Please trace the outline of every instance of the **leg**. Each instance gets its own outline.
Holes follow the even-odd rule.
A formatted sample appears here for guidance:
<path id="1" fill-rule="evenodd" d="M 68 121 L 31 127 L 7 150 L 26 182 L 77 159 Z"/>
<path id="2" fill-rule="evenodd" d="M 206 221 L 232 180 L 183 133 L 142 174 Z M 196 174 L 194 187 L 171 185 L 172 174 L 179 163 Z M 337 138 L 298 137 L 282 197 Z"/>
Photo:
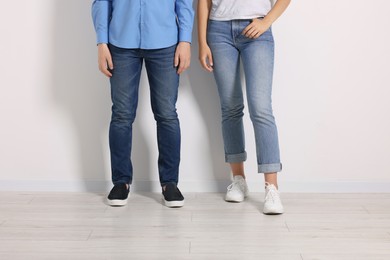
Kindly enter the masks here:
<path id="1" fill-rule="evenodd" d="M 145 61 L 150 87 L 151 101 L 152 109 L 157 125 L 157 137 L 159 153 L 158 164 L 160 181 L 162 186 L 171 183 L 178 184 L 178 179 L 180 159 L 180 146 L 181 140 L 180 127 L 178 117 L 176 110 L 176 104 L 178 92 L 179 81 L 179 77 L 174 66 L 174 57 L 176 46 L 155 50 L 144 50 L 145 54 Z"/>
<path id="2" fill-rule="evenodd" d="M 228 186 L 225 200 L 231 202 L 242 202 L 248 194 L 248 188 L 245 180 L 244 167 L 243 163 L 246 159 L 244 131 L 243 126 L 243 110 L 244 106 L 242 89 L 240 77 L 240 56 L 239 52 L 235 46 L 231 36 L 231 22 L 224 22 L 210 21 L 208 29 L 208 41 L 212 52 L 214 64 L 214 75 L 218 88 L 222 113 L 222 130 L 225 149 L 225 159 L 230 165 L 233 175 L 233 180 L 232 184 Z"/>
<path id="3" fill-rule="evenodd" d="M 277 177 L 277 173 L 275 172 L 273 173 L 265 173 L 264 176 L 265 182 L 269 184 L 273 184 L 276 188 L 278 188 Z"/>
<path id="4" fill-rule="evenodd" d="M 267 173 L 265 176 L 266 180 L 276 184 L 276 178 L 275 173 L 281 171 L 282 167 L 280 160 L 278 137 L 277 129 L 272 109 L 272 99 L 271 101 L 274 55 L 274 44 L 271 29 L 255 40 L 251 40 L 241 48 L 242 58 L 246 79 L 248 106 L 251 120 L 253 124 L 254 128 L 256 142 L 258 169 L 259 173 Z"/>
<path id="5" fill-rule="evenodd" d="M 258 172 L 265 173 L 264 176 L 266 182 L 264 203 L 263 210 L 263 214 L 282 214 L 284 210 L 277 187 L 277 172 L 281 171 L 282 167 L 280 160 L 278 138 L 277 128 L 273 114 L 271 97 L 274 57 L 274 45 L 271 28 L 255 40 L 249 40 L 242 47 L 242 57 L 246 79 L 248 104 L 250 115 L 254 128 L 256 143 L 258 167 Z"/>
<path id="6" fill-rule="evenodd" d="M 225 152 L 225 158 L 226 162 L 231 163 L 233 174 L 244 175 L 242 163 L 246 160 L 245 142 L 242 117 L 243 117 L 243 110 L 244 106 L 242 89 L 240 77 L 240 56 L 239 52 L 234 45 L 231 35 L 231 22 L 210 21 L 208 29 L 208 42 L 212 52 L 214 63 L 214 75 L 217 85 L 220 99 L 222 115 L 222 129 Z"/>
<path id="7" fill-rule="evenodd" d="M 132 180 L 132 164 L 130 160 L 132 143 L 132 127 L 136 114 L 136 110 L 138 102 L 138 92 L 142 63 L 142 59 L 139 58 L 137 50 L 131 49 L 123 49 L 110 45 L 110 49 L 113 59 L 114 66 L 113 75 L 110 80 L 111 84 L 112 115 L 109 132 L 109 139 L 111 160 L 112 178 L 114 185 L 121 183 L 131 184 Z"/>
<path id="8" fill-rule="evenodd" d="M 241 176 L 244 178 L 245 178 L 244 167 L 244 163 L 242 162 L 238 162 L 240 163 L 230 163 L 230 167 L 234 178 L 234 176 Z"/>

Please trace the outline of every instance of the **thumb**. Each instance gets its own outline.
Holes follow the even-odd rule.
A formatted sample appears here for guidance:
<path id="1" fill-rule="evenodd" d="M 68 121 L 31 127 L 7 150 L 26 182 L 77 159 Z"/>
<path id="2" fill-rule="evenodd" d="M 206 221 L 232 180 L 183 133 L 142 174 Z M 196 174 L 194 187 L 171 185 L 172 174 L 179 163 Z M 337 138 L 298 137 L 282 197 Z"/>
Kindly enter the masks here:
<path id="1" fill-rule="evenodd" d="M 176 68 L 179 64 L 179 55 L 177 51 L 175 53 L 174 61 L 174 65 Z"/>
<path id="2" fill-rule="evenodd" d="M 213 66 L 213 58 L 211 53 L 209 53 L 208 58 L 210 66 Z"/>
<path id="3" fill-rule="evenodd" d="M 107 61 L 109 69 L 113 70 L 113 63 L 112 58 L 110 55 L 108 58 L 107 56 Z"/>

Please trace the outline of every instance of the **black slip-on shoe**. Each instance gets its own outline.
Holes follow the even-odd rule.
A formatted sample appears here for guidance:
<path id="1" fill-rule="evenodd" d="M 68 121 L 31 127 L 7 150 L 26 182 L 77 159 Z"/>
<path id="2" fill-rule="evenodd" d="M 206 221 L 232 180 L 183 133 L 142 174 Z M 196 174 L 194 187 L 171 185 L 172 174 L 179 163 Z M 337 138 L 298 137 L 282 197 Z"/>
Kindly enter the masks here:
<path id="1" fill-rule="evenodd" d="M 111 206 L 125 206 L 127 203 L 128 196 L 130 189 L 131 188 L 127 188 L 125 183 L 119 183 L 114 186 L 110 192 L 107 198 L 108 204 Z"/>
<path id="2" fill-rule="evenodd" d="M 185 206 L 184 205 L 184 198 L 180 191 L 176 185 L 175 183 L 167 183 L 169 184 L 165 185 L 165 190 L 163 189 L 162 193 L 164 198 L 164 202 L 165 206 L 172 208 Z"/>

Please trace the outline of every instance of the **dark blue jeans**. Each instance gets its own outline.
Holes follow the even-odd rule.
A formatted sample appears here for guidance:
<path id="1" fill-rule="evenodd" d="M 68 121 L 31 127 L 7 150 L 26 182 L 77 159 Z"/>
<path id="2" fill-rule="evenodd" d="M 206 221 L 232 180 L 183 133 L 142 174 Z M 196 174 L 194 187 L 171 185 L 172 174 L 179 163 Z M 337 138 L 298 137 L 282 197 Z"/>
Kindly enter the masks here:
<path id="1" fill-rule="evenodd" d="M 112 111 L 112 115 L 109 133 L 109 140 L 111 160 L 112 180 L 114 184 L 123 183 L 132 184 L 133 169 L 131 160 L 132 138 L 132 125 L 135 119 L 138 100 L 138 92 L 143 61 L 145 61 L 145 65 L 149 81 L 150 89 L 152 111 L 157 124 L 157 137 L 159 153 L 158 162 L 159 176 L 161 185 L 172 182 L 177 184 L 180 159 L 180 145 L 181 139 L 179 122 L 176 110 L 176 104 L 178 92 L 179 81 L 179 77 L 174 66 L 174 57 L 176 46 L 160 49 L 151 50 L 139 49 L 126 49 L 120 48 L 110 45 L 109 47 L 112 55 L 114 67 L 110 81 L 111 85 Z"/>

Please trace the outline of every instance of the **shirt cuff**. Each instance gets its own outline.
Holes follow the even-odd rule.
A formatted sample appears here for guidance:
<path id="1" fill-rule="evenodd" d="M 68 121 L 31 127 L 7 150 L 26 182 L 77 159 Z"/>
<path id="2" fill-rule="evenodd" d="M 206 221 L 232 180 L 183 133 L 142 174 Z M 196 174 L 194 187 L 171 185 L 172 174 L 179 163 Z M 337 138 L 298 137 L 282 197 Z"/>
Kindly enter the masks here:
<path id="1" fill-rule="evenodd" d="M 108 39 L 108 34 L 106 33 L 102 34 L 97 34 L 97 44 L 103 43 L 107 43 L 109 42 Z"/>
<path id="2" fill-rule="evenodd" d="M 187 42 L 191 43 L 192 41 L 192 31 L 184 30 L 179 30 L 179 42 Z"/>

